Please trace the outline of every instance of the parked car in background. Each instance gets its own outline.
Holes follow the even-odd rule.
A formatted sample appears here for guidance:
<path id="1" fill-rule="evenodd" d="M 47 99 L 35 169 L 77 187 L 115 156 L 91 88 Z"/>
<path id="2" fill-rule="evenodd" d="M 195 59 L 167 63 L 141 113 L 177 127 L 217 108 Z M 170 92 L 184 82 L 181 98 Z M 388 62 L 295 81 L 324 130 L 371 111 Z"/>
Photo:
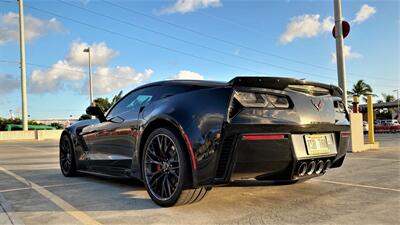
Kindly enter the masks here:
<path id="1" fill-rule="evenodd" d="M 376 133 L 393 133 L 400 132 L 400 123 L 395 119 L 391 119 L 389 120 L 376 120 L 375 123 L 374 129 Z"/>
<path id="2" fill-rule="evenodd" d="M 363 121 L 363 133 L 366 134 L 367 134 L 369 130 L 368 123 L 369 122 Z"/>

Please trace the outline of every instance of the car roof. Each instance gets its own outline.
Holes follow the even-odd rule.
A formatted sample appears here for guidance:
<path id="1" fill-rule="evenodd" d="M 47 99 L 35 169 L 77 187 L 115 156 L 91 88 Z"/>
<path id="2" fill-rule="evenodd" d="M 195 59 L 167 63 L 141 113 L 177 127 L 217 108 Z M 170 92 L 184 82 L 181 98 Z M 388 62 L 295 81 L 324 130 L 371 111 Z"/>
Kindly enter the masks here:
<path id="1" fill-rule="evenodd" d="M 141 86 L 137 89 L 142 88 L 144 88 L 149 86 L 160 85 L 195 85 L 199 86 L 216 87 L 223 87 L 228 85 L 228 83 L 224 82 L 217 81 L 199 80 L 164 80 L 166 81 L 161 81 L 149 83 Z"/>

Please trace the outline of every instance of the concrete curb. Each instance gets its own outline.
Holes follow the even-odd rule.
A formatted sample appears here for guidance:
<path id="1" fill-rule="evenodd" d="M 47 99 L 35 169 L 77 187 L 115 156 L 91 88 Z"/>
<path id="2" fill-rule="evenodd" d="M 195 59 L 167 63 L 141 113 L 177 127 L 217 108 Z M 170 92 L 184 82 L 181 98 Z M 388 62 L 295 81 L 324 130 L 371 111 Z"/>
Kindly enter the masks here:
<path id="1" fill-rule="evenodd" d="M 27 131 L 0 131 L 0 141 L 21 140 L 36 140 L 55 139 L 59 139 L 63 130 L 31 130 Z"/>

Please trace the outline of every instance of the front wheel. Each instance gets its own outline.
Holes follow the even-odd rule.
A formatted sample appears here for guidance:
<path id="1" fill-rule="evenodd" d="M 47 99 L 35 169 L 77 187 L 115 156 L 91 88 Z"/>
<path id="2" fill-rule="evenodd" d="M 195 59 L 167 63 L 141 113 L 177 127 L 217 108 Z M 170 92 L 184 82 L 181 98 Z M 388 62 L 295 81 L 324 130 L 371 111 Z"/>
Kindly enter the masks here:
<path id="1" fill-rule="evenodd" d="M 59 161 L 61 170 L 63 175 L 67 177 L 75 176 L 76 174 L 76 168 L 74 151 L 72 145 L 72 143 L 68 135 L 64 134 L 61 137 L 59 145 Z"/>
<path id="2" fill-rule="evenodd" d="M 190 163 L 187 159 L 186 155 L 184 151 L 186 149 L 184 143 L 175 132 L 165 128 L 159 128 L 152 132 L 147 139 L 142 158 L 142 168 L 143 180 L 148 193 L 153 201 L 160 206 L 167 207 L 175 205 L 192 203 L 200 200 L 205 196 L 207 189 L 203 188 L 183 190 L 184 184 L 189 181 L 190 175 Z"/>

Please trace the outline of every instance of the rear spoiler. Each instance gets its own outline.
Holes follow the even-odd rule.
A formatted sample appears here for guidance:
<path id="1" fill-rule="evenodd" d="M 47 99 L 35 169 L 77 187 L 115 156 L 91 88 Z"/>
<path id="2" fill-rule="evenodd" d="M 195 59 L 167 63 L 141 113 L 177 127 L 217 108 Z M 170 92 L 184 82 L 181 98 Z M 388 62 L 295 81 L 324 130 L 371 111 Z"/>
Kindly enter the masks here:
<path id="1" fill-rule="evenodd" d="M 318 87 L 328 89 L 331 95 L 341 97 L 343 93 L 342 89 L 336 86 L 328 84 L 295 79 L 291 78 L 275 77 L 249 77 L 236 77 L 227 83 L 230 85 L 235 86 L 254 87 L 274 89 L 283 90 L 290 85 L 306 85 Z"/>

